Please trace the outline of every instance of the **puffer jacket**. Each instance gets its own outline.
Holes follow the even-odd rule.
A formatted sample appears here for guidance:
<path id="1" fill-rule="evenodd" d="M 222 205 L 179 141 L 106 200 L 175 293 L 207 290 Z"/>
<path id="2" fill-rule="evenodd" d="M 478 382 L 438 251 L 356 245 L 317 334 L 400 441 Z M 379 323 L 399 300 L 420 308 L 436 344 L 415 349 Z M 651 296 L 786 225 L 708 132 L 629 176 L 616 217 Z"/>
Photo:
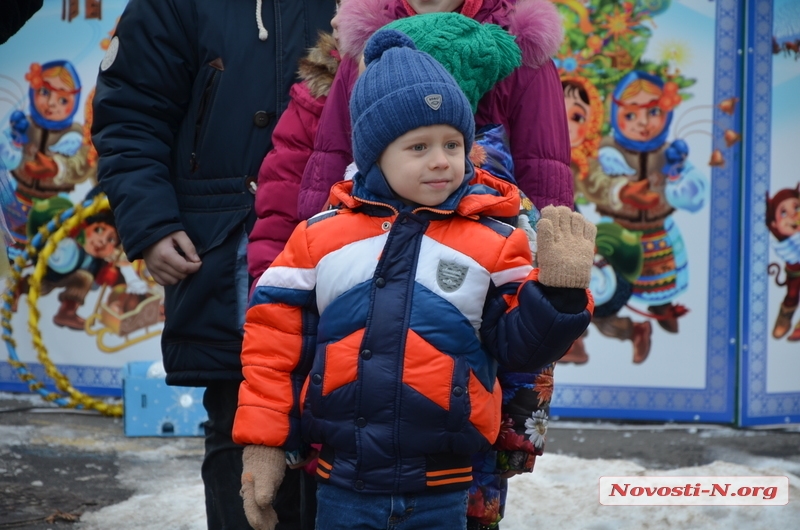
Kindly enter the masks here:
<path id="1" fill-rule="evenodd" d="M 559 358 L 590 323 L 591 299 L 587 291 L 577 290 L 582 301 L 573 312 L 559 312 L 537 280 L 525 232 L 496 219 L 516 219 L 521 201 L 515 187 L 478 170 L 444 203 L 434 208 L 405 206 L 394 197 L 378 167 L 374 165 L 370 172 L 334 186 L 330 202 L 340 207 L 301 223 L 284 250 L 257 283 L 247 315 L 242 358 L 244 376 L 234 427 L 234 440 L 241 444 L 259 444 L 297 450 L 302 439 L 323 445 L 316 474 L 321 481 L 362 492 L 397 493 L 467 489 L 471 481 L 471 455 L 489 448 L 499 433 L 502 393 L 496 375 L 498 365 L 517 372 L 532 372 Z"/>
<path id="2" fill-rule="evenodd" d="M 282 250 L 291 233 L 300 221 L 297 212 L 297 200 L 301 178 L 306 164 L 312 152 L 320 116 L 340 61 L 335 39 L 330 34 L 322 33 L 316 44 L 300 62 L 299 75 L 302 80 L 291 87 L 289 105 L 278 121 L 272 136 L 273 149 L 266 155 L 259 171 L 255 205 L 257 218 L 250 234 L 247 251 L 248 273 L 257 279 Z"/>
<path id="3" fill-rule="evenodd" d="M 168 384 L 205 386 L 213 381 L 241 381 L 241 321 L 247 302 L 237 289 L 247 279 L 233 273 L 240 268 L 236 253 L 253 223 L 253 186 L 260 165 L 271 146 L 271 133 L 278 116 L 288 104 L 290 87 L 296 82 L 297 63 L 322 28 L 329 30 L 334 0 L 275 0 L 261 3 L 254 0 L 129 0 L 99 71 L 94 100 L 93 140 L 99 154 L 98 179 L 110 201 L 125 251 L 131 260 L 141 258 L 144 250 L 175 231 L 186 230 L 203 262 L 198 272 L 165 289 L 166 322 L 162 334 L 162 349 Z"/>
<path id="4" fill-rule="evenodd" d="M 475 117 L 477 129 L 489 124 L 502 124 L 508 132 L 518 186 L 540 209 L 550 204 L 572 206 L 574 201 L 572 174 L 570 168 L 570 147 L 561 84 L 557 70 L 550 57 L 559 47 L 563 36 L 560 17 L 549 0 L 482 0 L 480 7 L 473 17 L 477 22 L 499 24 L 517 37 L 516 41 L 523 53 L 523 65 L 489 91 L 481 100 Z M 298 211 L 301 218 L 306 219 L 319 212 L 325 203 L 331 186 L 343 177 L 347 165 L 352 161 L 349 99 L 357 74 L 356 60 L 370 35 L 385 24 L 411 14 L 402 0 L 350 0 L 341 6 L 343 23 L 339 31 L 343 59 L 322 113 L 313 153 L 306 166 L 301 184 Z"/>

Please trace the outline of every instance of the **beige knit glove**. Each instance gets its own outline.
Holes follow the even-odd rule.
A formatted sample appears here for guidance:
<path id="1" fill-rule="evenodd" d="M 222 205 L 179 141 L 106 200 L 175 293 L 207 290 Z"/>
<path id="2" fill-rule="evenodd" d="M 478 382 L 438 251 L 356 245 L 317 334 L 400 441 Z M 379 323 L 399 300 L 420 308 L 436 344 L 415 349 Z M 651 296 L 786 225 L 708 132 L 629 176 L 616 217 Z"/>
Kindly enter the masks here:
<path id="1" fill-rule="evenodd" d="M 542 217 L 537 224 L 538 253 L 537 257 L 540 270 L 538 280 L 541 284 L 553 287 L 576 288 L 588 288 L 595 251 L 596 227 L 579 213 L 573 212 L 566 206 L 546 206 L 541 213 Z"/>
<path id="2" fill-rule="evenodd" d="M 240 494 L 243 499 L 246 518 L 254 530 L 274 530 L 278 521 L 277 515 L 271 504 L 283 479 L 286 466 L 285 451 L 280 448 L 257 445 L 249 445 L 244 447 L 242 483 Z"/>

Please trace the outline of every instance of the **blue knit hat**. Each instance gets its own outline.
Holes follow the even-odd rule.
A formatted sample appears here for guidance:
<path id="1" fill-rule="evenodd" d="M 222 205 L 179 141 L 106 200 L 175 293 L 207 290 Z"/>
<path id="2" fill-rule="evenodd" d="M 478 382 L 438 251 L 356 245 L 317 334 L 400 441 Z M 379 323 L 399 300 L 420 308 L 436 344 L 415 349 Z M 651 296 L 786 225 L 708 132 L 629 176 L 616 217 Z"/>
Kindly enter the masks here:
<path id="1" fill-rule="evenodd" d="M 403 33 L 393 30 L 379 30 L 368 40 L 364 53 L 364 58 L 367 68 L 355 84 L 350 101 L 354 159 L 360 171 L 366 173 L 389 144 L 404 134 L 418 127 L 443 124 L 452 126 L 464 135 L 466 155 L 470 152 L 474 136 L 474 119 L 469 102 L 452 76 L 430 55 L 417 50 L 412 40 Z"/>

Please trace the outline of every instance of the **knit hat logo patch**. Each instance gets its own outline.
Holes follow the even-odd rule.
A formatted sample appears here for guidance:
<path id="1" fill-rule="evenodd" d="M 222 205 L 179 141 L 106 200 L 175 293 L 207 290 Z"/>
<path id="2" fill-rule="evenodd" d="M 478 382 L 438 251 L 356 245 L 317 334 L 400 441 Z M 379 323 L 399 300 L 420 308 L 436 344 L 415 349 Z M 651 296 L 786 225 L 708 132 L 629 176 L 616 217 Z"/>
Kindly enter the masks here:
<path id="1" fill-rule="evenodd" d="M 437 111 L 441 107 L 443 99 L 441 94 L 432 94 L 425 96 L 424 101 L 432 110 Z"/>

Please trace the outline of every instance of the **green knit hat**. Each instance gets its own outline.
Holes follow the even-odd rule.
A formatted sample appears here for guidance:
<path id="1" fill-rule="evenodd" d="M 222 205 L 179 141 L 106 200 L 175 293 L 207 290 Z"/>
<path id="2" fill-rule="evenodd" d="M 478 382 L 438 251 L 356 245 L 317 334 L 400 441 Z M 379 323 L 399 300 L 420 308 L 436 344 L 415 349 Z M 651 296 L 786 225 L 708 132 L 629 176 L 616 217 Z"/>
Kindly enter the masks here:
<path id="1" fill-rule="evenodd" d="M 515 42 L 515 38 L 499 26 L 494 24 L 482 24 L 461 14 L 452 12 L 442 12 L 417 15 L 396 20 L 383 28 L 398 30 L 409 36 L 414 42 L 418 49 L 431 55 L 453 76 L 469 101 L 473 112 L 476 112 L 478 103 L 482 96 L 492 88 L 495 84 L 509 75 L 521 64 L 521 51 Z"/>

